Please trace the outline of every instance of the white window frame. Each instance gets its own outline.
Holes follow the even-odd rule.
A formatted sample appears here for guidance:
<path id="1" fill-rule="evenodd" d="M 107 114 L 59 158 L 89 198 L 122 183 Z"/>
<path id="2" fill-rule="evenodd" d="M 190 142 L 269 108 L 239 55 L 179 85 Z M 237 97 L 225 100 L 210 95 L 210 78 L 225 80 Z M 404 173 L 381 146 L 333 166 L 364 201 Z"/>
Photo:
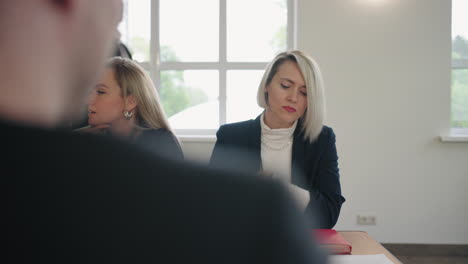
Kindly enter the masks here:
<path id="1" fill-rule="evenodd" d="M 443 142 L 468 142 L 468 128 L 453 128 L 450 121 L 450 130 L 449 135 L 443 135 L 440 137 Z M 454 70 L 464 69 L 468 70 L 468 59 L 452 59 L 451 66 L 451 72 Z M 453 21 L 450 21 L 450 27 L 452 27 L 452 25 Z M 451 112 L 450 115 L 450 119 L 451 121 L 452 114 Z M 450 89 L 452 89 L 452 85 L 450 85 Z M 450 103 L 450 107 L 452 107 L 452 103 Z M 451 57 L 451 52 L 450 55 Z"/>
<path id="2" fill-rule="evenodd" d="M 219 0 L 219 61 L 215 62 L 160 62 L 160 42 L 159 27 L 160 23 L 159 18 L 160 4 L 160 0 L 151 0 L 151 7 L 150 55 L 149 62 L 140 63 L 140 65 L 149 72 L 151 77 L 159 90 L 160 76 L 160 72 L 167 70 L 219 70 L 219 125 L 226 124 L 227 80 L 226 75 L 228 70 L 264 70 L 268 62 L 227 62 L 227 0 Z M 287 49 L 294 49 L 297 45 L 297 36 L 296 32 L 297 26 L 297 0 L 287 0 Z M 183 139 L 198 141 L 212 141 L 217 129 L 176 129 L 175 133 Z"/>

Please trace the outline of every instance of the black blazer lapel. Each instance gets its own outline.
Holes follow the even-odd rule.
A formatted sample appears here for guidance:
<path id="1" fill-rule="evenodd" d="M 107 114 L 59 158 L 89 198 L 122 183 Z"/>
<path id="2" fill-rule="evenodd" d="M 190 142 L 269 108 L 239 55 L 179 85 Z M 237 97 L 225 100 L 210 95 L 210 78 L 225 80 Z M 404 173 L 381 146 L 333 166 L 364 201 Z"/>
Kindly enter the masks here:
<path id="1" fill-rule="evenodd" d="M 308 190 L 306 177 L 305 173 L 306 163 L 307 158 L 306 157 L 306 143 L 303 138 L 303 134 L 300 132 L 301 128 L 301 124 L 299 122 L 294 132 L 294 136 L 292 150 L 292 163 L 291 161 L 292 169 L 291 167 L 292 182 L 293 184 Z"/>
<path id="2" fill-rule="evenodd" d="M 253 158 L 255 159 L 254 164 L 257 164 L 257 171 L 258 171 L 262 170 L 261 151 L 261 131 L 260 120 L 261 116 L 260 114 L 257 118 L 250 123 L 249 131 L 248 146 L 249 151 L 253 154 Z"/>

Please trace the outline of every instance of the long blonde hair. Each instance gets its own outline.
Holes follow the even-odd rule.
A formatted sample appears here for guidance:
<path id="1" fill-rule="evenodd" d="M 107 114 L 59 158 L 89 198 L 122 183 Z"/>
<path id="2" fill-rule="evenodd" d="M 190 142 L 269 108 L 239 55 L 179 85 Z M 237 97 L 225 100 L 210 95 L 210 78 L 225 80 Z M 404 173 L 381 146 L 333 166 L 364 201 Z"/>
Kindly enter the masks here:
<path id="1" fill-rule="evenodd" d="M 170 126 L 165 113 L 160 102 L 159 96 L 155 87 L 151 79 L 144 69 L 134 61 L 130 59 L 119 57 L 114 57 L 109 60 L 107 66 L 114 70 L 116 80 L 121 90 L 122 96 L 124 100 L 130 95 L 134 96 L 137 102 L 137 106 L 135 110 L 136 124 L 141 128 L 149 128 L 156 129 L 163 128 L 173 133 L 174 133 Z"/>
<path id="2" fill-rule="evenodd" d="M 322 75 L 319 67 L 315 60 L 306 54 L 298 50 L 292 50 L 280 53 L 268 64 L 258 89 L 257 94 L 257 102 L 260 107 L 267 109 L 268 107 L 268 95 L 266 91 L 266 88 L 270 83 L 281 65 L 287 61 L 295 62 L 298 66 L 301 72 L 305 82 L 307 90 L 307 110 L 300 119 L 301 128 L 304 135 L 304 139 L 313 142 L 319 135 L 323 127 L 325 116 L 325 96 L 324 85 Z"/>

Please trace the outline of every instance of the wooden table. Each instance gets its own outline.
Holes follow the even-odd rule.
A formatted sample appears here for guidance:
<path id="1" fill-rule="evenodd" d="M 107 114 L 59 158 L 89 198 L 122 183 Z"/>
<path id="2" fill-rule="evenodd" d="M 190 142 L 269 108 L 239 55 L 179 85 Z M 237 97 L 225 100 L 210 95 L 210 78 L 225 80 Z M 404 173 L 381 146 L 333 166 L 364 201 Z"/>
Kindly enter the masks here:
<path id="1" fill-rule="evenodd" d="M 368 235 L 367 232 L 361 231 L 338 231 L 352 246 L 352 255 L 362 255 L 381 254 L 385 254 L 392 262 L 397 264 L 401 264 L 401 262 L 379 243 Z"/>

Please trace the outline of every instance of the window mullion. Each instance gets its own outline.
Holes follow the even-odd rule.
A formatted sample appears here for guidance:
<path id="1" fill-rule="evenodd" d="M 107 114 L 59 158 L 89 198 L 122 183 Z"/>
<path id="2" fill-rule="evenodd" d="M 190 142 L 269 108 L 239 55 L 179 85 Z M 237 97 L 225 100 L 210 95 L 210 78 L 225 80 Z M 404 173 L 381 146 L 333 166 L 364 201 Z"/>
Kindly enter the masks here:
<path id="1" fill-rule="evenodd" d="M 295 19 L 297 12 L 297 0 L 287 0 L 287 49 L 296 49 L 297 47 L 297 41 L 296 36 L 297 24 L 296 26 L 297 20 Z"/>
<path id="2" fill-rule="evenodd" d="M 159 92 L 160 86 L 160 44 L 159 26 L 160 24 L 159 18 L 160 4 L 160 0 L 155 0 L 151 2 L 151 24 L 150 31 L 151 29 L 150 38 L 150 67 L 149 72 L 150 70 L 150 75 L 156 85 L 156 88 Z"/>
<path id="3" fill-rule="evenodd" d="M 227 119 L 226 115 L 227 93 L 227 79 L 226 75 L 227 63 L 227 4 L 226 0 L 220 0 L 219 5 L 219 20 L 219 61 L 220 65 L 219 76 L 219 121 L 220 125 L 225 124 Z"/>

